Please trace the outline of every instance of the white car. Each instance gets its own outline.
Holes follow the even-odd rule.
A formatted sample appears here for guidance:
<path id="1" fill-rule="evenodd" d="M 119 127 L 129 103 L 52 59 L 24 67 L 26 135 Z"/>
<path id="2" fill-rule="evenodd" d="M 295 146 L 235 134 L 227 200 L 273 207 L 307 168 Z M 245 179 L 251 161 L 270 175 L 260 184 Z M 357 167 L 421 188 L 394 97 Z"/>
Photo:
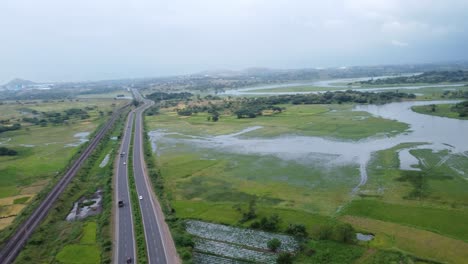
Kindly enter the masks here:
<path id="1" fill-rule="evenodd" d="M 123 162 L 123 165 L 126 165 L 126 162 Z"/>
<path id="2" fill-rule="evenodd" d="M 139 198 L 141 200 L 144 198 L 140 195 Z"/>

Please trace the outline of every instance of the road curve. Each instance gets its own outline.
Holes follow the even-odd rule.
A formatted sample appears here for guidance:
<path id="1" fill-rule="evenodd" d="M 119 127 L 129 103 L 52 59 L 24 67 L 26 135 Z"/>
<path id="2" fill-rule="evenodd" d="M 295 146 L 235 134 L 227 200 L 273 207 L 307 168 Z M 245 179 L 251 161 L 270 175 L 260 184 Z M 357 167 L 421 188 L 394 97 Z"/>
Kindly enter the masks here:
<path id="1" fill-rule="evenodd" d="M 134 89 L 135 98 L 145 103 L 135 110 L 135 129 L 133 149 L 133 169 L 137 191 L 140 197 L 139 202 L 141 211 L 147 248 L 148 263 L 153 264 L 175 264 L 180 263 L 171 234 L 164 220 L 164 216 L 159 203 L 153 191 L 151 183 L 146 170 L 146 166 L 144 161 L 143 146 L 143 128 L 142 113 L 148 108 L 152 106 L 155 102 L 148 100 L 144 100 L 138 92 Z"/>
<path id="2" fill-rule="evenodd" d="M 44 218 L 45 218 L 55 202 L 71 181 L 81 167 L 85 160 L 89 157 L 100 141 L 106 134 L 113 125 L 126 106 L 116 111 L 103 127 L 98 132 L 81 154 L 73 163 L 64 175 L 41 202 L 39 205 L 23 223 L 19 226 L 17 230 L 4 245 L 0 252 L 0 263 L 5 264 L 12 263 L 20 251 L 34 231 L 40 224 Z"/>
<path id="3" fill-rule="evenodd" d="M 136 253 L 133 216 L 128 179 L 128 155 L 130 148 L 131 137 L 133 128 L 134 118 L 134 111 L 131 111 L 128 116 L 125 126 L 121 145 L 119 153 L 117 155 L 117 168 L 115 182 L 116 186 L 115 191 L 114 208 L 115 216 L 115 240 L 114 263 L 126 263 L 127 258 L 135 259 Z M 123 207 L 118 206 L 118 201 L 123 201 Z"/>

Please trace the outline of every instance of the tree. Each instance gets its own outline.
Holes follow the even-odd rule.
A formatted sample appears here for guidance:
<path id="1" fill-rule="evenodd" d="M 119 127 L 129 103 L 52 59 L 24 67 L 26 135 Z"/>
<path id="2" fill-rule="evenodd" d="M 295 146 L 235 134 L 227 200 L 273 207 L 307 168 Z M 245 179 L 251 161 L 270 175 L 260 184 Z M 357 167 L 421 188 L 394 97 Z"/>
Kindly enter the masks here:
<path id="1" fill-rule="evenodd" d="M 290 253 L 286 252 L 282 252 L 278 257 L 276 263 L 281 264 L 292 264 L 293 262 L 293 257 Z"/>
<path id="2" fill-rule="evenodd" d="M 307 237 L 308 235 L 306 228 L 303 224 L 290 224 L 285 232 L 296 237 L 303 238 Z"/>
<path id="3" fill-rule="evenodd" d="M 241 220 L 239 221 L 242 223 L 244 223 L 252 219 L 256 218 L 257 214 L 256 213 L 256 197 L 252 199 L 251 199 L 249 203 L 249 207 L 248 211 L 243 213 L 243 216 Z"/>
<path id="4" fill-rule="evenodd" d="M 281 241 L 279 239 L 275 238 L 272 239 L 267 242 L 267 246 L 271 251 L 275 252 L 279 249 L 281 245 Z"/>
<path id="5" fill-rule="evenodd" d="M 348 223 L 340 223 L 335 226 L 333 230 L 333 240 L 344 243 L 354 243 L 356 234 L 354 228 Z"/>

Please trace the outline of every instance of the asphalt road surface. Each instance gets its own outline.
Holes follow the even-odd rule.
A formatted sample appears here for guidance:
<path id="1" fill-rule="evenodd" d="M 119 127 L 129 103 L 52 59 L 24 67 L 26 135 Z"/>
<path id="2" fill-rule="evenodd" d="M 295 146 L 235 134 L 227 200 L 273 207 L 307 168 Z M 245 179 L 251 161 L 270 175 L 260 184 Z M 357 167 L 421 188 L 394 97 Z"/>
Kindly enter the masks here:
<path id="1" fill-rule="evenodd" d="M 137 191 L 140 198 L 139 201 L 141 211 L 147 248 L 148 263 L 153 264 L 175 264 L 180 263 L 169 228 L 165 222 L 164 216 L 157 198 L 154 193 L 147 173 L 144 159 L 143 142 L 143 125 L 142 114 L 145 110 L 153 105 L 153 101 L 143 99 L 138 91 L 134 90 L 135 98 L 145 103 L 135 110 L 135 126 L 133 156 L 133 169 Z"/>
<path id="2" fill-rule="evenodd" d="M 134 230 L 133 217 L 128 180 L 128 154 L 130 150 L 131 135 L 132 133 L 134 117 L 134 112 L 132 111 L 129 115 L 126 124 L 120 150 L 117 157 L 117 173 L 115 193 L 116 201 L 115 209 L 116 207 L 115 219 L 116 249 L 114 257 L 114 263 L 126 263 L 127 259 L 131 258 L 133 263 L 136 255 Z M 123 201 L 123 207 L 118 207 L 118 201 Z"/>

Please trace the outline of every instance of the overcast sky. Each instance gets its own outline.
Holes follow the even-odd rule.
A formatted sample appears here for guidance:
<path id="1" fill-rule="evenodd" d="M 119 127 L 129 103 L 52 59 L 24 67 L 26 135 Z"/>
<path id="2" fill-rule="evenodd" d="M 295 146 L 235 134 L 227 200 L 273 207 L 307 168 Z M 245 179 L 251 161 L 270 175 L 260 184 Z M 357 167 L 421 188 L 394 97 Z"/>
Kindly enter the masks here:
<path id="1" fill-rule="evenodd" d="M 324 1 L 304 0 L 89 0 L 0 0 L 0 84 L 17 77 L 38 81 L 59 81 L 109 79 L 169 75 L 219 69 L 240 69 L 248 67 L 258 67 L 289 68 L 430 62 L 468 59 L 468 0 L 330 0 Z"/>

